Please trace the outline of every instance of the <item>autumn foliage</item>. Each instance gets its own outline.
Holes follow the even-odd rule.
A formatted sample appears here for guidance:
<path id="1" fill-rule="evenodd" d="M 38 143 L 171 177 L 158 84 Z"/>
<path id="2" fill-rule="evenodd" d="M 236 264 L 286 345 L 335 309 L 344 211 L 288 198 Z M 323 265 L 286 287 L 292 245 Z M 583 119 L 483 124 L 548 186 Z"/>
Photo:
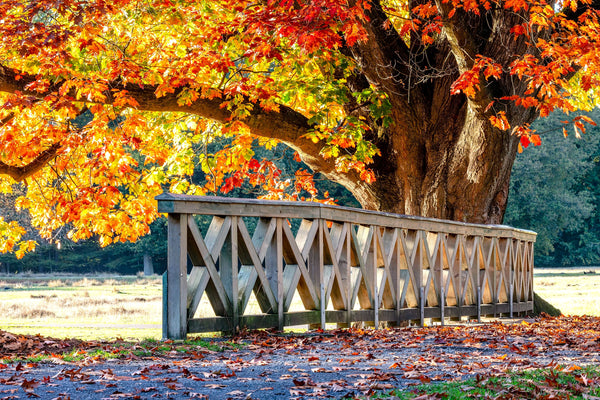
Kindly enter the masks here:
<path id="1" fill-rule="evenodd" d="M 77 392 L 79 396 L 111 398 L 176 397 L 207 398 L 228 396 L 232 398 L 261 397 L 308 397 L 359 398 L 392 394 L 393 389 L 409 389 L 414 395 L 406 398 L 457 398 L 456 392 L 431 394 L 439 383 L 437 391 L 454 385 L 468 394 L 476 387 L 494 396 L 518 399 L 545 398 L 551 399 L 594 398 L 600 386 L 597 363 L 600 343 L 598 318 L 573 316 L 532 320 L 505 324 L 498 322 L 484 324 L 421 328 L 365 329 L 355 328 L 305 334 L 282 334 L 269 331 L 244 332 L 228 341 L 206 342 L 207 338 L 178 342 L 129 342 L 118 340 L 112 342 L 64 340 L 36 336 L 14 335 L 0 330 L 0 391 L 32 398 Z M 520 377 L 525 371 L 542 376 L 536 379 Z M 499 379 L 514 377 L 501 384 Z M 30 358 L 50 362 L 36 362 Z"/>
<path id="2" fill-rule="evenodd" d="M 154 196 L 165 190 L 195 194 L 223 194 L 246 183 L 263 190 L 264 197 L 275 199 L 324 199 L 315 190 L 311 171 L 299 171 L 293 177 L 282 176 L 275 162 L 257 157 L 252 145 L 273 146 L 282 141 L 292 147 L 298 158 L 330 177 L 348 176 L 363 203 L 368 205 L 369 186 L 383 174 L 372 162 L 379 156 L 385 138 L 401 125 L 396 99 L 403 96 L 416 97 L 410 86 L 447 78 L 441 70 L 420 71 L 402 93 L 390 89 L 385 82 L 408 80 L 405 65 L 378 65 L 368 54 L 386 54 L 385 37 L 398 37 L 396 45 L 419 57 L 434 57 L 443 49 L 453 56 L 450 93 L 479 114 L 490 128 L 520 137 L 520 149 L 542 141 L 525 120 L 515 118 L 515 106 L 542 117 L 558 109 L 569 112 L 594 107 L 599 83 L 600 54 L 598 50 L 599 28 L 597 4 L 591 0 L 559 2 L 540 0 L 293 1 L 287 0 L 248 1 L 120 0 L 13 0 L 0 3 L 0 192 L 9 193 L 19 186 L 26 193 L 17 200 L 17 208 L 30 212 L 33 224 L 45 238 L 53 238 L 64 225 L 74 241 L 97 235 L 102 243 L 133 240 L 148 232 L 148 224 L 157 217 Z M 499 23 L 491 29 L 506 30 L 502 44 L 508 51 L 482 54 L 463 28 L 494 13 Z M 22 241 L 23 229 L 8 221 L 1 221 L 2 251 L 33 249 L 34 243 Z M 565 133 L 583 134 L 590 119 L 579 117 L 565 121 Z M 211 144 L 224 138 L 225 148 L 210 150 Z M 200 180 L 193 168 L 201 168 Z M 460 213 L 444 216 L 459 219 Z"/>

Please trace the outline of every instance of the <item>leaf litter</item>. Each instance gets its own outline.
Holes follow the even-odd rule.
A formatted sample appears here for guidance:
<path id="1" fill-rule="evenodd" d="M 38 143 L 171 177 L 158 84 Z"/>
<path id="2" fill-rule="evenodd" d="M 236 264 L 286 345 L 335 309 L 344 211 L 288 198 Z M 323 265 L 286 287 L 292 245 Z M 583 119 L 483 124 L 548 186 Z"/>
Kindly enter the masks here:
<path id="1" fill-rule="evenodd" d="M 461 382 L 471 377 L 485 384 L 493 377 L 505 376 L 516 371 L 528 371 L 542 369 L 573 373 L 578 390 L 592 398 L 584 389 L 599 382 L 594 378 L 588 378 L 582 369 L 589 365 L 600 366 L 600 317 L 546 317 L 509 323 L 498 322 L 418 328 L 362 329 L 358 328 L 291 334 L 269 331 L 244 332 L 226 342 L 222 339 L 213 339 L 218 351 L 199 346 L 193 341 L 184 343 L 165 341 L 140 354 L 141 345 L 123 341 L 103 342 L 56 339 L 0 332 L 0 400 L 21 398 L 66 399 L 84 398 L 89 399 L 219 398 L 228 399 L 321 398 L 362 398 L 397 388 L 409 388 L 417 385 L 452 381 Z M 552 389 L 554 398 L 561 398 L 561 389 L 557 377 L 550 374 L 542 380 L 545 387 Z M 514 387 L 508 398 L 520 398 Z"/>

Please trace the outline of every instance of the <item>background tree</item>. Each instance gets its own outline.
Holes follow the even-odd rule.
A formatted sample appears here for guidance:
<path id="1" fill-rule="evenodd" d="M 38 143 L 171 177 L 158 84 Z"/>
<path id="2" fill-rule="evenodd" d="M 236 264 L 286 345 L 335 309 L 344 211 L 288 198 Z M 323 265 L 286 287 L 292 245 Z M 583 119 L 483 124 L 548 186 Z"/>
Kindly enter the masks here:
<path id="1" fill-rule="evenodd" d="M 16 182 L 25 182 L 27 194 L 16 202 L 18 207 L 29 211 L 42 236 L 51 238 L 57 228 L 67 223 L 69 238 L 78 239 L 98 235 L 102 244 L 137 239 L 156 217 L 153 197 L 164 189 L 200 194 L 228 192 L 247 180 L 253 185 L 269 188 L 271 198 L 299 198 L 301 189 L 316 197 L 307 174 L 296 175 L 296 183 L 279 179 L 278 169 L 268 160 L 258 160 L 250 145 L 256 140 L 268 148 L 280 141 L 291 147 L 312 170 L 347 187 L 365 208 L 473 222 L 501 223 L 508 194 L 510 171 L 519 146 L 540 141 L 528 124 L 558 108 L 568 111 L 593 104 L 598 86 L 598 13 L 595 2 L 528 0 L 286 1 L 91 0 L 17 0 L 0 4 L 0 91 L 2 95 L 0 138 L 1 172 L 0 191 L 10 192 Z M 22 231 L 6 222 L 0 228 L 6 250 L 19 243 Z M 218 136 L 233 137 L 227 149 L 210 154 L 208 146 Z M 207 180 L 201 184 L 191 181 L 196 163 L 201 166 Z M 83 126 L 72 122 L 89 110 L 94 118 Z M 587 118 L 571 119 L 577 131 L 584 131 Z M 32 248 L 32 243 L 20 242 L 19 252 Z"/>
<path id="2" fill-rule="evenodd" d="M 599 172 L 600 138 L 597 127 L 591 133 L 580 138 L 576 138 L 573 132 L 566 138 L 553 132 L 561 129 L 562 122 L 569 117 L 561 113 L 556 113 L 545 119 L 536 121 L 533 125 L 537 131 L 543 132 L 544 145 L 527 149 L 522 155 L 518 155 L 513 168 L 511 185 L 505 222 L 510 225 L 535 230 L 538 234 L 535 249 L 536 265 L 560 266 L 587 265 L 597 264 L 600 260 L 600 225 L 598 225 L 600 214 L 600 187 Z M 599 116 L 597 110 L 589 115 L 596 120 Z"/>

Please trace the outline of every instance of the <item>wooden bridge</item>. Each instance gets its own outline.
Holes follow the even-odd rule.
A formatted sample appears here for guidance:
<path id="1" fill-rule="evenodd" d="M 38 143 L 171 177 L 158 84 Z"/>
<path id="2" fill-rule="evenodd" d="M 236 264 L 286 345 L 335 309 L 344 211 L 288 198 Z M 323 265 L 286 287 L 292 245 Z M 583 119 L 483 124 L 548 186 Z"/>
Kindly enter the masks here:
<path id="1" fill-rule="evenodd" d="M 159 213 L 168 213 L 168 267 L 164 294 L 163 337 L 175 339 L 185 338 L 188 333 L 221 331 L 234 332 L 239 329 L 274 328 L 302 325 L 324 328 L 327 322 L 345 326 L 358 321 L 377 326 L 384 321 L 394 324 L 412 320 L 423 325 L 425 319 L 445 320 L 519 314 L 533 311 L 533 249 L 536 233 L 503 226 L 478 225 L 301 202 L 285 202 L 164 194 L 157 197 Z M 202 296 L 208 297 L 214 316 L 198 318 L 197 313 Z M 261 311 L 247 316 L 248 303 L 253 296 Z"/>

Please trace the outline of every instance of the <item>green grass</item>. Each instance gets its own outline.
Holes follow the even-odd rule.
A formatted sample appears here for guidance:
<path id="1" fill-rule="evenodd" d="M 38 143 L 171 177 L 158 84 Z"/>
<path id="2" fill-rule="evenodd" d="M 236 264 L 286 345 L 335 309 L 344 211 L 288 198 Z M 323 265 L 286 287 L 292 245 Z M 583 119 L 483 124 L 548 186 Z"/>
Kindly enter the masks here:
<path id="1" fill-rule="evenodd" d="M 368 398 L 409 400 L 418 398 L 455 400 L 466 399 L 532 399 L 536 398 L 581 400 L 595 398 L 600 396 L 600 366 L 588 366 L 583 368 L 561 368 L 523 371 L 510 373 L 505 376 L 481 376 L 471 379 L 452 382 L 432 383 L 417 386 L 404 390 L 393 390 L 388 392 L 378 393 Z"/>

